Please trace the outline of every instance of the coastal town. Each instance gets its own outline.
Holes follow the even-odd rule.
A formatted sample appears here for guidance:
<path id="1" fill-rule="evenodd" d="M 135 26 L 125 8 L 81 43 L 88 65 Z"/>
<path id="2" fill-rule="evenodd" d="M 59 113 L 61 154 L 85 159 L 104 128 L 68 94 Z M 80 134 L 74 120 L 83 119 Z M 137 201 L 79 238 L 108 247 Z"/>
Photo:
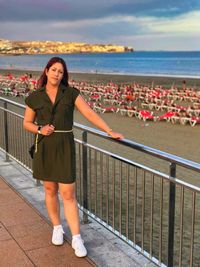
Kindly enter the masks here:
<path id="1" fill-rule="evenodd" d="M 33 54 L 61 54 L 84 53 L 116 53 L 133 52 L 133 48 L 131 47 L 117 45 L 107 44 L 92 44 L 73 42 L 64 42 L 42 41 L 15 41 L 0 39 L 0 54 L 3 55 L 10 55 Z"/>

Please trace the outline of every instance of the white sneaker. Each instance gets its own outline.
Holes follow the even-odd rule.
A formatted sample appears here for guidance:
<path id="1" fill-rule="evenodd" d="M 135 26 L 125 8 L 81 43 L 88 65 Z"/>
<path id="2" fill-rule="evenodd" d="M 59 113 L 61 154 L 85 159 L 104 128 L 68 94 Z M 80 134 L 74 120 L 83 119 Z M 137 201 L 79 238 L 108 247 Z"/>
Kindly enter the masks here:
<path id="1" fill-rule="evenodd" d="M 85 257 L 87 255 L 87 251 L 83 243 L 85 242 L 80 238 L 74 238 L 76 239 L 72 239 L 72 247 L 75 251 L 75 255 L 78 257 Z"/>
<path id="2" fill-rule="evenodd" d="M 63 236 L 64 232 L 62 226 L 58 227 L 57 227 L 53 229 L 52 239 L 52 243 L 55 245 L 62 245 L 64 242 Z"/>

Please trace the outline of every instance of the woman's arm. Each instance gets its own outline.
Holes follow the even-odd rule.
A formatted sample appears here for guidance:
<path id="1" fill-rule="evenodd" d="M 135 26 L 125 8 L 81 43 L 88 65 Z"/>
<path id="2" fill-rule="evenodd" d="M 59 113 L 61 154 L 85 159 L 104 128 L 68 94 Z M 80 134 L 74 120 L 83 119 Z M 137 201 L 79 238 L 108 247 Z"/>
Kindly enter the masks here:
<path id="1" fill-rule="evenodd" d="M 39 133 L 38 132 L 38 125 L 37 125 L 34 123 L 36 115 L 35 111 L 30 108 L 27 105 L 25 112 L 24 118 L 23 125 L 26 130 L 35 134 Z M 54 130 L 54 126 L 49 124 L 44 126 L 40 129 L 42 135 L 50 135 Z"/>
<path id="2" fill-rule="evenodd" d="M 24 128 L 28 131 L 33 133 L 37 133 L 38 127 L 35 123 L 34 125 L 35 117 L 36 113 L 30 108 L 27 105 L 25 112 L 23 123 Z"/>
<path id="3" fill-rule="evenodd" d="M 89 106 L 80 95 L 76 98 L 75 105 L 79 111 L 83 114 L 83 116 L 96 126 L 107 133 L 108 134 L 112 137 L 115 138 L 120 139 L 124 138 L 122 134 L 113 131 L 100 116 L 89 107 Z"/>

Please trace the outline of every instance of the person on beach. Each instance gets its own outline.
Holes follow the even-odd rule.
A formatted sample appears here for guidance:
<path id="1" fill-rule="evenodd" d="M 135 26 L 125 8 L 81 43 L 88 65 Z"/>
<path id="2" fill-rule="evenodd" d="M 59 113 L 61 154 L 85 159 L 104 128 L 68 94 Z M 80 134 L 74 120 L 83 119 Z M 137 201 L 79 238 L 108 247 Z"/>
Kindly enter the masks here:
<path id="1" fill-rule="evenodd" d="M 48 62 L 38 82 L 38 90 L 34 91 L 25 99 L 26 107 L 23 125 L 26 130 L 36 134 L 35 150 L 33 156 L 33 177 L 43 182 L 45 193 L 45 200 L 48 213 L 53 225 L 52 243 L 55 245 L 62 245 L 64 233 L 59 214 L 60 208 L 58 196 L 58 190 L 63 200 L 65 216 L 72 234 L 72 247 L 75 251 L 76 257 L 83 257 L 87 255 L 87 251 L 83 243 L 80 233 L 80 226 L 77 202 L 75 195 L 75 147 L 73 131 L 73 112 L 75 107 L 91 122 L 96 126 L 105 132 L 113 138 L 122 139 L 123 137 L 120 133 L 114 132 L 99 115 L 94 112 L 83 99 L 78 89 L 69 86 L 68 81 L 68 73 L 65 61 L 61 58 L 57 57 L 53 57 Z"/>

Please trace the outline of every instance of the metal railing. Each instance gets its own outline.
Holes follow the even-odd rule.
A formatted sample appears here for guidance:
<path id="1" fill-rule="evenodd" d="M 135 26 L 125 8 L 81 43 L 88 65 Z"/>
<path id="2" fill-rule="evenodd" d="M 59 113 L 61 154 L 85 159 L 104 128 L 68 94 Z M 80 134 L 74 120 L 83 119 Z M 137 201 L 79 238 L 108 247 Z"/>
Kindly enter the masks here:
<path id="1" fill-rule="evenodd" d="M 200 215 L 198 207 L 200 203 L 200 188 L 197 184 L 200 177 L 200 164 L 142 145 L 126 139 L 122 140 L 114 140 L 101 131 L 75 123 L 76 148 L 77 178 L 77 197 L 80 209 L 84 211 L 84 222 L 88 223 L 88 216 L 93 218 L 159 266 L 199 266 L 200 258 Z M 33 143 L 33 135 L 24 130 L 22 125 L 24 106 L 0 97 L 0 147 L 5 153 L 7 161 L 11 157 L 31 171 L 31 160 L 28 154 L 28 147 Z M 197 181 L 196 185 L 190 184 L 185 178 Z"/>

